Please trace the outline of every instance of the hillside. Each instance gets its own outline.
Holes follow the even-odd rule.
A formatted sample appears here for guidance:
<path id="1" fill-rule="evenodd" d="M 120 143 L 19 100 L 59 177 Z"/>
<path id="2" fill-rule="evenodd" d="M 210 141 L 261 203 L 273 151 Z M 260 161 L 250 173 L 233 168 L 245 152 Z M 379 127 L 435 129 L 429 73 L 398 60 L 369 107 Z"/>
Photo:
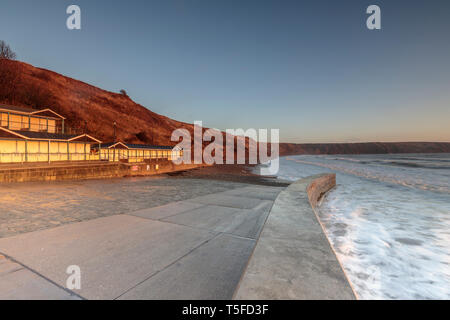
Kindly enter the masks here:
<path id="1" fill-rule="evenodd" d="M 0 68 L 2 72 L 6 67 L 10 73 L 20 72 L 20 77 L 16 81 L 13 92 L 0 94 L 0 102 L 36 108 L 48 107 L 65 116 L 68 122 L 68 126 L 75 129 L 84 129 L 87 120 L 87 132 L 94 135 L 103 141 L 112 141 L 114 134 L 114 120 L 117 124 L 117 138 L 130 143 L 143 143 L 166 144 L 170 143 L 170 135 L 175 128 L 183 128 L 192 129 L 192 125 L 173 120 L 153 112 L 134 102 L 127 96 L 117 93 L 109 92 L 82 82 L 48 70 L 37 68 L 25 63 L 14 61 L 5 61 L 9 66 Z"/>
<path id="2" fill-rule="evenodd" d="M 134 102 L 127 96 L 119 93 L 109 92 L 80 81 L 18 61 L 0 60 L 0 102 L 22 106 L 37 108 L 49 107 L 68 118 L 68 126 L 80 130 L 84 130 L 86 120 L 88 132 L 103 141 L 112 141 L 114 136 L 114 120 L 117 124 L 117 138 L 125 142 L 170 145 L 176 145 L 170 139 L 172 131 L 178 128 L 184 128 L 193 133 L 193 125 L 177 121 L 153 112 L 141 105 Z M 450 143 L 382 143 L 302 144 L 280 143 L 280 155 L 305 154 L 326 154 L 349 153 L 353 154 L 372 153 L 397 153 L 450 152 Z"/>

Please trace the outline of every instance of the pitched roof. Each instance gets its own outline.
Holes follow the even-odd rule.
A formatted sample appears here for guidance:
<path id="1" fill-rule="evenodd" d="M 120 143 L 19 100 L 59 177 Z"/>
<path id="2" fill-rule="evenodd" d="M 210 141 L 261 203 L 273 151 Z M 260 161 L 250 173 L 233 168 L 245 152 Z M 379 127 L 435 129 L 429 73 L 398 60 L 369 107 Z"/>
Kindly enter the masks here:
<path id="1" fill-rule="evenodd" d="M 17 130 L 13 131 L 19 134 L 28 138 L 35 139 L 56 140 L 69 140 L 69 139 L 77 137 L 77 135 L 60 134 L 54 133 L 44 132 L 24 131 Z"/>
<path id="2" fill-rule="evenodd" d="M 69 142 L 70 141 L 74 141 L 85 137 L 97 143 L 101 143 L 101 141 L 90 136 L 86 134 L 79 135 L 57 134 L 58 133 L 41 132 L 14 130 L 7 129 L 0 126 L 0 130 L 4 131 L 14 136 L 27 140 L 52 140 L 65 141 Z"/>
<path id="3" fill-rule="evenodd" d="M 120 146 L 118 145 L 125 147 L 123 148 L 128 148 L 124 143 L 120 142 L 110 142 L 108 143 L 103 143 L 101 144 L 101 148 L 110 148 L 114 146 Z"/>
<path id="4" fill-rule="evenodd" d="M 101 143 L 101 141 L 87 134 L 81 134 L 83 135 L 78 135 L 74 137 L 69 139 L 69 141 L 74 141 L 79 139 L 86 138 L 84 137 L 91 139 L 93 141 L 94 141 L 99 144 Z"/>
<path id="5" fill-rule="evenodd" d="M 168 146 L 157 146 L 153 145 L 135 144 L 125 144 L 131 149 L 157 149 L 168 150 L 172 150 L 173 148 L 174 147 Z"/>
<path id="6" fill-rule="evenodd" d="M 0 110 L 10 111 L 28 115 L 36 115 L 40 113 L 48 112 L 52 114 L 58 118 L 65 119 L 65 118 L 54 111 L 48 108 L 40 109 L 31 109 L 33 108 L 15 106 L 4 104 L 0 104 Z"/>
<path id="7" fill-rule="evenodd" d="M 63 119 L 67 119 L 54 111 L 48 108 L 40 110 L 36 110 L 30 113 L 33 115 L 37 115 L 35 114 L 43 113 L 47 112 L 52 114 L 59 118 Z"/>
<path id="8" fill-rule="evenodd" d="M 148 145 L 144 144 L 130 144 L 119 142 L 111 142 L 109 143 L 105 143 L 101 144 L 102 149 L 103 148 L 111 148 L 120 144 L 120 145 L 124 146 L 128 149 L 143 149 L 162 150 L 171 150 L 175 147 L 167 146 Z"/>

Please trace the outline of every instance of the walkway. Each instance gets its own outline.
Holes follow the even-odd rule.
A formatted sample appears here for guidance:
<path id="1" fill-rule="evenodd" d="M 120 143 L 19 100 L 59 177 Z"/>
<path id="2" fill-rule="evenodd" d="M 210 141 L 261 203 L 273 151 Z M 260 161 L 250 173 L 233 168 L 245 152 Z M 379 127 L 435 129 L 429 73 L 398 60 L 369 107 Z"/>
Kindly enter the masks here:
<path id="1" fill-rule="evenodd" d="M 97 211 L 106 216 L 94 219 L 92 215 L 85 221 L 67 224 L 48 229 L 20 234 L 0 239 L 0 273 L 0 299 L 231 299 L 255 245 L 257 239 L 275 199 L 283 188 L 236 183 L 212 182 L 202 180 L 203 188 L 215 189 L 226 188 L 217 192 L 173 202 L 153 208 L 142 207 L 144 201 L 138 187 L 128 186 L 139 194 L 134 197 L 141 208 L 118 213 L 126 207 L 117 200 L 109 202 L 98 196 L 109 194 L 101 189 L 96 190 Z M 78 265 L 81 270 L 81 290 L 65 290 L 67 277 L 66 270 L 69 265 Z M 88 204 L 79 203 L 70 208 L 91 208 Z M 173 180 L 179 183 L 196 185 L 196 181 Z M 120 200 L 132 194 L 124 188 L 126 196 L 117 195 Z M 108 211 L 101 205 L 108 204 Z M 110 204 L 116 204 L 118 208 L 112 208 Z M 58 219 L 56 212 L 52 217 Z M 134 206 L 128 202 L 128 207 Z"/>

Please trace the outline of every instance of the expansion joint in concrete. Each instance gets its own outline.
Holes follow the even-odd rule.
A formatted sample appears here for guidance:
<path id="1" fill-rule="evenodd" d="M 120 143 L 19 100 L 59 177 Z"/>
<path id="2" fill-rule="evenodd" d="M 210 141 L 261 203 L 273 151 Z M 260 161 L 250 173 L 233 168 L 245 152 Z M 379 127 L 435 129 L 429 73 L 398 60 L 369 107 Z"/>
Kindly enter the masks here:
<path id="1" fill-rule="evenodd" d="M 62 286 L 40 273 L 26 265 L 10 256 L 4 253 L 0 252 L 0 257 L 2 256 L 4 257 L 11 262 L 19 265 L 24 269 L 25 269 L 34 274 L 40 278 L 53 285 L 61 289 L 69 294 L 69 295 L 78 297 L 82 300 L 87 300 L 86 298 L 67 288 Z"/>

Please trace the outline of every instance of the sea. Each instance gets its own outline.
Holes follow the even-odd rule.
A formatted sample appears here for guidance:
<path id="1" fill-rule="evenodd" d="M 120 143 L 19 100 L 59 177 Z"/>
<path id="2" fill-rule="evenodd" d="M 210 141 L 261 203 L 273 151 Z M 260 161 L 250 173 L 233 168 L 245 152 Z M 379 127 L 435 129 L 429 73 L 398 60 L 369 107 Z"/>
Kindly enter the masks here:
<path id="1" fill-rule="evenodd" d="M 341 264 L 359 299 L 450 299 L 450 154 L 385 154 L 381 155 L 306 155 L 281 157 L 278 179 L 294 181 L 300 178 L 319 173 L 334 172 L 337 176 L 337 186 L 323 198 L 318 209 L 318 215 Z"/>

